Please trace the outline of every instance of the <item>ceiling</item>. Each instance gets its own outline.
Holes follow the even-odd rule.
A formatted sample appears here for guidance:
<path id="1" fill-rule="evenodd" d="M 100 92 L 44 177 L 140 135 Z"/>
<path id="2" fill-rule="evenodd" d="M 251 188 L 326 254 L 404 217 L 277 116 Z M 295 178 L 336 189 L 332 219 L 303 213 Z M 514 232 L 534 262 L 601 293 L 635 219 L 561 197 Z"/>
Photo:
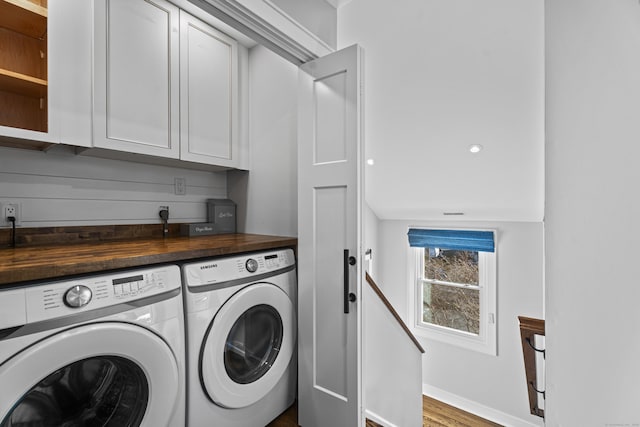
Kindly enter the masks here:
<path id="1" fill-rule="evenodd" d="M 366 200 L 380 219 L 446 219 L 518 221 L 542 221 L 544 209 L 544 28 L 542 3 L 519 0 L 458 0 L 454 2 L 430 0 L 403 0 L 403 8 L 388 8 L 388 3 L 366 0 L 352 0 L 338 11 L 338 48 L 357 43 L 364 47 L 364 122 L 365 158 L 374 160 L 374 166 L 365 165 Z M 471 144 L 481 144 L 484 150 L 475 154 L 468 152 Z"/>

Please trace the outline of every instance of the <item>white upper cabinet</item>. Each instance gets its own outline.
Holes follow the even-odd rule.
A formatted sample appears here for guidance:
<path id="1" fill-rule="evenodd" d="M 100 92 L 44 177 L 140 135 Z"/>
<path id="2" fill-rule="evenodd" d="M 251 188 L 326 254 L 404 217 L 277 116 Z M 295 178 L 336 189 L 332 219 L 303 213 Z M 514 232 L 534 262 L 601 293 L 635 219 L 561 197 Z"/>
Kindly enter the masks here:
<path id="1" fill-rule="evenodd" d="M 238 45 L 237 41 L 181 10 L 180 15 L 180 115 L 181 137 L 180 156 L 182 160 L 234 167 L 238 166 L 238 139 L 239 135 L 238 84 Z"/>
<path id="2" fill-rule="evenodd" d="M 236 40 L 165 0 L 95 0 L 94 89 L 94 146 L 103 149 L 100 154 L 122 158 L 117 151 L 149 156 L 144 160 L 153 162 L 153 158 L 175 159 L 190 163 L 192 167 L 211 165 L 226 168 L 241 167 L 240 157 L 239 58 L 239 46 Z"/>
<path id="3" fill-rule="evenodd" d="M 0 0 L 0 145 L 23 148 L 44 149 L 56 143 L 91 148 L 83 153 L 155 163 L 167 163 L 205 169 L 248 167 L 247 118 L 248 41 L 204 11 L 186 1 L 142 0 L 48 0 L 48 9 L 28 0 Z"/>
<path id="4" fill-rule="evenodd" d="M 94 101 L 94 146 L 129 152 L 177 159 L 179 155 L 179 8 L 164 0 L 95 0 Z"/>
<path id="5" fill-rule="evenodd" d="M 25 0 L 0 0 L 0 144 L 18 147 L 43 149 L 51 144 L 60 143 L 87 146 L 91 144 L 91 3 L 84 0 L 50 0 L 42 7 L 40 2 Z"/>

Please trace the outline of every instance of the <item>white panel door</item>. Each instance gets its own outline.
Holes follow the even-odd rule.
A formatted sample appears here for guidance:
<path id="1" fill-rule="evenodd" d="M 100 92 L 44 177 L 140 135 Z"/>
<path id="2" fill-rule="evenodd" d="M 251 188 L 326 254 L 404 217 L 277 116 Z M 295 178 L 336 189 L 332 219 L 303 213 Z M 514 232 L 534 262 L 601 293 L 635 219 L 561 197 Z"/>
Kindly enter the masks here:
<path id="1" fill-rule="evenodd" d="M 238 162 L 237 144 L 239 135 L 238 120 L 238 42 L 232 38 L 188 14 L 180 11 L 181 52 L 180 94 L 181 100 L 181 145 L 180 158 L 184 160 L 226 166 L 236 166 Z"/>
<path id="2" fill-rule="evenodd" d="M 362 426 L 361 403 L 361 309 L 357 301 L 349 301 L 350 293 L 357 300 L 361 289 L 361 214 L 362 198 L 360 122 L 360 48 L 356 45 L 302 65 L 299 72 L 299 160 L 298 167 L 299 253 L 299 424 L 304 427 L 323 426 Z M 349 264 L 349 257 L 353 257 L 354 265 Z"/>
<path id="3" fill-rule="evenodd" d="M 179 9 L 165 0 L 95 0 L 95 29 L 94 146 L 136 153 L 173 158 L 179 158 Z"/>

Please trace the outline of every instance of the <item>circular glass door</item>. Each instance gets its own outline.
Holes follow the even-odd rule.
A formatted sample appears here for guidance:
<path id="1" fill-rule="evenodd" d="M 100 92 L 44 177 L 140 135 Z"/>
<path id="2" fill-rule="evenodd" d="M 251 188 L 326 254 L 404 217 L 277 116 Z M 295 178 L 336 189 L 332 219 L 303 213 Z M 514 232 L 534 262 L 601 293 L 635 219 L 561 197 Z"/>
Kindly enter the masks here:
<path id="1" fill-rule="evenodd" d="M 149 386 L 144 371 L 134 361 L 118 356 L 96 356 L 71 363 L 55 371 L 40 381 L 18 400 L 11 411 L 0 424 L 1 427 L 44 426 L 70 427 L 75 426 L 102 426 L 106 427 L 139 426 L 146 411 L 149 394 Z"/>
<path id="2" fill-rule="evenodd" d="M 226 301 L 215 315 L 205 336 L 201 351 L 200 366 L 201 381 L 209 398 L 218 405 L 228 408 L 240 408 L 248 406 L 263 398 L 277 383 L 286 371 L 294 351 L 296 331 L 294 305 L 284 291 L 275 285 L 264 283 L 258 283 L 243 288 Z"/>
<path id="3" fill-rule="evenodd" d="M 227 373 L 232 380 L 239 384 L 249 384 L 261 378 L 272 366 L 279 353 L 283 334 L 282 320 L 276 309 L 266 304 L 261 304 L 252 307 L 245 311 L 232 326 L 226 341 L 224 353 L 224 364 Z"/>
<path id="4" fill-rule="evenodd" d="M 170 347 L 158 336 L 145 328 L 125 323 L 106 322 L 79 326 L 56 333 L 22 350 L 0 366 L 0 427 L 36 426 L 47 427 L 95 426 L 106 427 L 126 426 L 131 427 L 143 425 L 155 426 L 165 425 L 179 401 L 178 391 L 180 387 L 177 361 Z"/>

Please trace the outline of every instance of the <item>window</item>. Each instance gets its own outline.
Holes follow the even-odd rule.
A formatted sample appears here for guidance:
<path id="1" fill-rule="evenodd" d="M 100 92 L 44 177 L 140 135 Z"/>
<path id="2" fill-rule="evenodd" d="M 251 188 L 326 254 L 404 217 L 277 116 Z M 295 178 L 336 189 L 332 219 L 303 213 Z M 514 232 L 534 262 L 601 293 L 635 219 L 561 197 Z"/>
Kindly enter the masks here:
<path id="1" fill-rule="evenodd" d="M 496 354 L 496 335 L 495 308 L 496 304 L 494 231 L 458 230 L 429 230 L 412 228 L 409 232 L 409 239 L 411 247 L 411 288 L 414 332 L 418 335 L 490 354 Z"/>

